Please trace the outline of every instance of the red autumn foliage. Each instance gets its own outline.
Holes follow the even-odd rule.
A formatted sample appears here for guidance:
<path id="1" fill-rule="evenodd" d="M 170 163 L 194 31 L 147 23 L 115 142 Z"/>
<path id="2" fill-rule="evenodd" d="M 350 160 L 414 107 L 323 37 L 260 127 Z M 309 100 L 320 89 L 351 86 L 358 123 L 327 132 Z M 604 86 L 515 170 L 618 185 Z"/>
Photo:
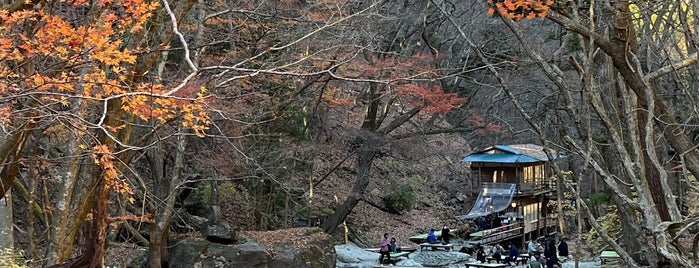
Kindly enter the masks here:
<path id="1" fill-rule="evenodd" d="M 538 17 L 545 17 L 548 13 L 548 11 L 553 4 L 553 0 L 486 0 L 489 7 L 487 13 L 492 16 L 497 10 L 497 14 L 515 20 L 521 20 L 522 18 L 531 19 Z"/>
<path id="2" fill-rule="evenodd" d="M 439 69 L 434 68 L 436 58 L 430 53 L 423 52 L 414 54 L 406 57 L 398 55 L 378 56 L 374 56 L 368 61 L 353 62 L 346 71 L 355 73 L 360 77 L 366 79 L 377 79 L 383 81 L 388 85 L 385 91 L 380 93 L 383 95 L 401 99 L 404 103 L 408 103 L 412 106 L 420 108 L 422 113 L 437 113 L 446 112 L 458 105 L 466 102 L 465 98 L 459 96 L 455 93 L 445 93 L 437 80 L 442 75 Z"/>

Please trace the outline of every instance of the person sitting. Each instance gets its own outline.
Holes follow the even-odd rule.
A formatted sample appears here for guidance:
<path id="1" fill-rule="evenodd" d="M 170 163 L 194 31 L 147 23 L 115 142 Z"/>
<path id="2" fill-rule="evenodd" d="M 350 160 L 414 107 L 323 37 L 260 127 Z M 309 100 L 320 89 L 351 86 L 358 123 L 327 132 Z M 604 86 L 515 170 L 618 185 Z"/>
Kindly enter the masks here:
<path id="1" fill-rule="evenodd" d="M 508 218 L 505 218 L 501 220 L 501 229 L 503 230 L 507 230 L 507 226 L 511 223 L 510 222 Z"/>
<path id="2" fill-rule="evenodd" d="M 536 243 L 534 238 L 532 238 L 528 243 L 527 250 L 528 248 L 528 253 L 531 255 L 537 253 L 537 252 L 541 253 L 540 247 L 538 243 Z"/>
<path id="3" fill-rule="evenodd" d="M 502 254 L 506 253 L 505 252 L 505 250 L 498 242 L 491 250 L 492 256 L 494 260 L 498 263 L 502 262 Z"/>
<path id="4" fill-rule="evenodd" d="M 540 260 L 541 256 L 538 252 L 533 255 L 531 255 L 528 268 L 543 268 Z"/>
<path id="5" fill-rule="evenodd" d="M 391 253 L 395 253 L 398 252 L 398 248 L 397 245 L 396 240 L 395 238 L 391 238 L 390 245 L 389 243 L 389 248 Z"/>
<path id="6" fill-rule="evenodd" d="M 510 245 L 509 254 L 505 261 L 507 265 L 511 265 L 511 262 L 516 262 L 518 257 L 519 257 L 519 252 L 517 248 L 514 243 L 511 243 Z"/>
<path id="7" fill-rule="evenodd" d="M 486 263 L 486 254 L 483 246 L 479 244 L 476 247 L 476 260 L 482 263 Z"/>
<path id="8" fill-rule="evenodd" d="M 462 247 L 459 251 L 460 253 L 464 253 L 470 255 L 468 256 L 472 256 L 473 252 L 473 249 L 469 247 L 463 246 L 465 247 Z"/>
<path id="9" fill-rule="evenodd" d="M 432 228 L 428 234 L 427 239 L 429 244 L 436 244 L 437 242 L 437 238 L 435 234 L 435 230 L 433 229 Z"/>

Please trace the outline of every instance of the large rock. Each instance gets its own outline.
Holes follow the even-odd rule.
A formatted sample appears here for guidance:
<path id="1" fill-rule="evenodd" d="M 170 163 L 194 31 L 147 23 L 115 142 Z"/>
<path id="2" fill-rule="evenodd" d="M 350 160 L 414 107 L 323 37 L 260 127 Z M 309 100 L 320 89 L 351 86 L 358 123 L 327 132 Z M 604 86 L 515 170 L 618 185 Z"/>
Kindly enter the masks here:
<path id="1" fill-rule="evenodd" d="M 171 268 L 179 268 L 192 267 L 201 260 L 202 253 L 206 251 L 210 243 L 205 240 L 194 240 L 186 239 L 184 240 L 176 241 L 170 249 L 168 253 L 169 257 L 168 261 Z"/>
<path id="2" fill-rule="evenodd" d="M 455 251 L 432 251 L 424 250 L 411 255 L 412 260 L 421 264 L 427 267 L 443 267 L 455 264 L 462 262 L 468 262 L 473 261 L 470 255 L 463 253 Z"/>
<path id="3" fill-rule="evenodd" d="M 333 244 L 330 237 L 321 232 L 316 228 L 296 228 L 269 232 L 250 232 L 246 234 L 245 242 L 240 244 L 224 244 L 216 243 L 202 239 L 197 240 L 189 239 L 174 242 L 170 250 L 170 257 L 169 261 L 170 267 L 178 268 L 201 267 L 220 267 L 281 268 L 297 267 L 320 268 L 335 268 L 336 256 Z"/>
<path id="4" fill-rule="evenodd" d="M 209 221 L 201 226 L 201 232 L 206 238 L 208 240 L 215 243 L 229 244 L 237 242 L 237 234 L 226 221 Z"/>

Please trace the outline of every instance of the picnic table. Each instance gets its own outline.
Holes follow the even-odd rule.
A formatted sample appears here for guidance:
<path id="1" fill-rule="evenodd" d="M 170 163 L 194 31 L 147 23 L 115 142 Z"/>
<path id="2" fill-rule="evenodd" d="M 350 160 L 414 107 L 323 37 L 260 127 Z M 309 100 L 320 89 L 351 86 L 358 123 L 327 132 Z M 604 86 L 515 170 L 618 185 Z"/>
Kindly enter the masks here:
<path id="1" fill-rule="evenodd" d="M 390 253 L 391 260 L 392 259 L 396 259 L 400 257 L 404 257 L 409 258 L 409 254 L 412 252 L 405 252 L 401 251 L 403 252 L 396 252 Z"/>
<path id="2" fill-rule="evenodd" d="M 486 257 L 486 260 L 488 263 L 492 263 L 490 262 L 495 261 L 497 263 L 503 262 L 508 256 L 504 255 L 501 255 L 499 260 L 494 257 L 491 255 L 490 255 Z"/>
<path id="3" fill-rule="evenodd" d="M 453 244 L 447 244 L 437 243 L 433 244 L 427 243 L 422 243 L 420 244 L 419 245 L 421 250 L 428 247 L 434 249 L 432 250 L 439 248 L 443 248 L 446 250 L 451 251 L 452 247 L 453 249 Z"/>
<path id="4" fill-rule="evenodd" d="M 617 252 L 613 251 L 602 251 L 600 255 L 600 258 L 601 264 L 605 264 L 607 261 L 614 260 L 619 260 L 620 258 L 620 257 Z"/>
<path id="5" fill-rule="evenodd" d="M 472 263 L 465 263 L 465 266 L 468 267 L 485 267 L 496 268 L 500 268 L 507 267 L 507 265 L 506 264 L 498 263 L 483 263 L 476 262 Z"/>
<path id="6" fill-rule="evenodd" d="M 399 252 L 394 252 L 390 253 L 391 260 L 392 259 L 402 257 L 408 257 L 410 253 L 411 253 L 417 250 L 416 248 L 412 247 L 411 246 L 412 250 L 401 251 Z M 365 250 L 373 252 L 378 253 L 380 252 L 380 248 L 368 248 Z"/>
<path id="7" fill-rule="evenodd" d="M 417 251 L 417 248 L 412 246 L 408 246 L 410 247 L 399 247 L 401 252 L 409 252 L 409 253 Z M 380 252 L 380 248 L 366 248 L 365 250 L 373 252 L 378 253 Z"/>
<path id="8" fill-rule="evenodd" d="M 482 237 L 488 234 L 490 234 L 485 232 L 489 230 L 480 230 L 482 231 L 478 231 L 476 232 L 470 233 L 470 237 Z"/>
<path id="9" fill-rule="evenodd" d="M 409 240 L 416 243 L 422 243 L 428 240 L 427 239 L 428 234 L 426 233 L 423 234 L 421 234 L 410 237 Z M 439 239 L 441 238 L 442 234 L 441 230 L 435 230 L 435 236 Z M 452 237 L 458 232 L 458 229 L 453 229 L 449 232 Z"/>
<path id="10" fill-rule="evenodd" d="M 399 258 L 404 257 L 409 258 L 409 254 L 412 252 L 402 251 L 400 252 L 394 252 L 390 253 L 390 261 L 391 265 L 395 265 Z M 380 264 L 380 265 L 373 267 L 386 267 Z M 373 251 L 373 249 L 372 249 L 368 249 L 366 250 Z M 394 268 L 397 266 L 391 266 Z"/>
<path id="11" fill-rule="evenodd" d="M 496 263 L 500 263 L 505 261 L 508 257 L 508 255 L 501 255 L 501 259 L 500 260 L 496 260 L 492 255 L 490 255 L 486 257 L 486 262 L 489 263 L 493 262 L 494 260 Z M 529 257 L 525 257 L 521 255 L 516 258 L 517 259 L 510 261 L 518 265 L 523 265 L 527 263 L 528 263 Z"/>

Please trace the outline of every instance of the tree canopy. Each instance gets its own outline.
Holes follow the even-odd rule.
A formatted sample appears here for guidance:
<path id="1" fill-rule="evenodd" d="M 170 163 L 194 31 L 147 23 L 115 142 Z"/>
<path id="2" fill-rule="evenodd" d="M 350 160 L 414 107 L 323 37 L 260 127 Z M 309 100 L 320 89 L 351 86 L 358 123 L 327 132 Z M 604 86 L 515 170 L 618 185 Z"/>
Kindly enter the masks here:
<path id="1" fill-rule="evenodd" d="M 640 266 L 631 253 L 650 252 L 650 261 L 692 267 L 699 237 L 694 235 L 696 207 L 684 199 L 696 196 L 699 159 L 697 148 L 696 4 L 690 1 L 555 1 L 551 0 L 377 1 L 326 0 L 320 1 L 84 0 L 3 1 L 0 10 L 0 158 L 3 195 L 11 189 L 27 204 L 28 259 L 46 261 L 40 265 L 61 267 L 102 266 L 110 231 L 128 232 L 138 244 L 149 247 L 148 266 L 166 266 L 168 243 L 182 220 L 191 214 L 183 200 L 197 198 L 211 207 L 203 216 L 218 220 L 222 211 L 248 218 L 237 223 L 244 229 L 262 230 L 289 227 L 293 217 L 325 210 L 320 228 L 333 235 L 342 224 L 362 222 L 352 215 L 365 205 L 383 213 L 409 213 L 432 200 L 416 200 L 413 192 L 429 186 L 441 189 L 432 197 L 452 206 L 465 206 L 463 193 L 476 187 L 458 158 L 473 148 L 496 144 L 536 143 L 568 153 L 567 160 L 554 167 L 559 183 L 559 202 L 574 198 L 579 207 L 579 234 L 586 224 L 630 266 Z M 622 222 L 623 248 L 603 227 L 610 218 Z M 412 197 L 402 201 L 400 211 L 386 201 L 389 195 Z M 619 217 L 606 216 L 602 204 L 611 204 Z M 598 191 L 611 198 L 598 202 L 589 201 Z M 458 188 L 439 183 L 445 177 L 457 182 Z M 687 250 L 681 239 L 693 240 L 695 248 Z M 400 194 L 385 191 L 398 186 Z"/>

